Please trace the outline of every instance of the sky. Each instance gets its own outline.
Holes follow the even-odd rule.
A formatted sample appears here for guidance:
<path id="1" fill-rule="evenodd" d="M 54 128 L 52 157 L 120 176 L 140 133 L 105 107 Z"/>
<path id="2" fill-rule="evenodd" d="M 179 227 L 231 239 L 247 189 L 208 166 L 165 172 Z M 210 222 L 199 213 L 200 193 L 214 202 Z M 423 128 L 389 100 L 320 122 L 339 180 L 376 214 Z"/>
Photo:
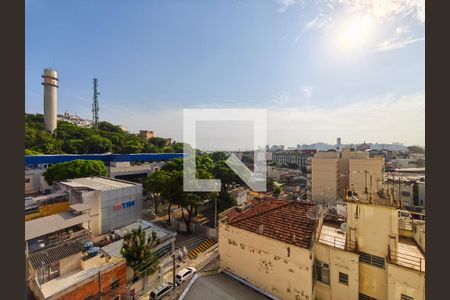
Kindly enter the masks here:
<path id="1" fill-rule="evenodd" d="M 187 108 L 267 108 L 267 143 L 290 146 L 320 142 L 335 143 L 338 136 L 346 143 L 376 142 L 381 143 L 401 142 L 407 145 L 425 145 L 425 0 L 315 0 L 218 0 L 214 1 L 186 0 L 159 1 L 79 0 L 26 0 L 25 17 L 25 107 L 27 113 L 43 113 L 43 90 L 41 78 L 44 67 L 56 68 L 59 77 L 58 113 L 70 112 L 90 120 L 94 76 L 99 82 L 99 119 L 126 126 L 130 132 L 151 128 L 159 136 L 182 140 L 182 109 Z M 235 125 L 216 124 L 205 131 L 203 145 L 219 145 L 225 134 L 241 131 Z M 240 143 L 248 144 L 247 138 L 243 137 Z"/>

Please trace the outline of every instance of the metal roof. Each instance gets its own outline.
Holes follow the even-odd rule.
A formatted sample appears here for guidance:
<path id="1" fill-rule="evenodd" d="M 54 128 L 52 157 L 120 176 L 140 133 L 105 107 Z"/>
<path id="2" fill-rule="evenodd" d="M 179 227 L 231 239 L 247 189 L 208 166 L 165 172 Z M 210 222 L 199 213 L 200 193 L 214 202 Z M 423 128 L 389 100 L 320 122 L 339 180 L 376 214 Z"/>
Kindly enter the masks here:
<path id="1" fill-rule="evenodd" d="M 79 240 L 63 244 L 58 246 L 43 250 L 30 253 L 29 255 L 29 259 L 33 269 L 37 269 L 46 265 L 48 265 L 61 260 L 67 257 L 80 253 L 84 250 L 84 243 L 90 239 L 86 238 L 83 241 Z"/>
<path id="2" fill-rule="evenodd" d="M 100 160 L 106 163 L 108 163 L 112 161 L 121 162 L 127 161 L 131 162 L 136 161 L 162 161 L 171 160 L 177 158 L 182 158 L 186 155 L 182 153 L 141 153 L 139 154 L 72 154 L 44 155 L 25 155 L 25 165 L 27 166 L 45 164 L 53 164 L 67 162 L 79 159 L 86 160 Z"/>
<path id="3" fill-rule="evenodd" d="M 82 178 L 71 179 L 60 183 L 62 185 L 78 188 L 83 187 L 95 190 L 103 191 L 136 186 L 141 185 L 137 183 L 120 180 L 103 177 L 86 177 Z"/>
<path id="4" fill-rule="evenodd" d="M 77 215 L 72 212 L 63 212 L 25 222 L 25 239 L 26 241 L 70 227 L 87 222 L 92 218 L 86 214 Z"/>

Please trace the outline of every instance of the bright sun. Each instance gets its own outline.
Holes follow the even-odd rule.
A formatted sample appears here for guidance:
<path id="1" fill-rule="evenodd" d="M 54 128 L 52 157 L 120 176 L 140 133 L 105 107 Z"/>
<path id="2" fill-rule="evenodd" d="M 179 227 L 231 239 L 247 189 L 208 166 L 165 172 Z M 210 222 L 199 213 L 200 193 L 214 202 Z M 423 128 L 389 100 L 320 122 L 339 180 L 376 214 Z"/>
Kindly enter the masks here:
<path id="1" fill-rule="evenodd" d="M 336 28 L 335 43 L 338 50 L 346 52 L 359 50 L 364 47 L 371 38 L 373 33 L 374 25 L 373 19 L 369 16 L 354 16 L 349 18 L 344 19 Z"/>

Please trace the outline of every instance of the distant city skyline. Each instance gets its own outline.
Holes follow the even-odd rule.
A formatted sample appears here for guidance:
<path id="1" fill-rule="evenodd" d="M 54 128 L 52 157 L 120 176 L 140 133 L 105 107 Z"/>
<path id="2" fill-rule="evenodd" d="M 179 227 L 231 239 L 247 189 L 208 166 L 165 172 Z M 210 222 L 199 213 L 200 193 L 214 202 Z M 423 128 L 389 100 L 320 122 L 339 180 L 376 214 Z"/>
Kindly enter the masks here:
<path id="1" fill-rule="evenodd" d="M 25 108 L 28 113 L 43 113 L 43 95 L 41 75 L 45 67 L 54 67 L 59 74 L 58 114 L 67 111 L 91 119 L 92 78 L 99 78 L 100 119 L 127 127 L 130 132 L 146 129 L 154 130 L 157 136 L 170 137 L 178 141 L 182 140 L 181 112 L 182 108 L 266 108 L 268 112 L 267 143 L 291 146 L 321 142 L 335 144 L 338 136 L 342 137 L 342 144 L 372 141 L 387 144 L 396 141 L 409 145 L 425 145 L 424 1 L 377 1 L 377 5 L 359 1 L 303 1 L 299 0 L 247 1 L 216 1 L 212 2 L 180 1 L 161 2 L 141 1 L 126 3 L 119 1 L 69 1 L 44 0 L 26 1 L 25 14 L 25 69 Z M 211 138 L 209 144 L 217 143 Z"/>

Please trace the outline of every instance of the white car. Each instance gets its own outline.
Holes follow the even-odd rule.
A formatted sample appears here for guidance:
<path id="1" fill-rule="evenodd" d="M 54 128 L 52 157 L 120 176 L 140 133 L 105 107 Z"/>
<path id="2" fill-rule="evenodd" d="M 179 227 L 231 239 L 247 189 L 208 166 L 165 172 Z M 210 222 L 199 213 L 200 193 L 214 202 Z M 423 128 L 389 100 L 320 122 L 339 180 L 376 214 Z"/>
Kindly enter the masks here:
<path id="1" fill-rule="evenodd" d="M 176 276 L 176 282 L 179 286 L 180 285 L 184 282 L 190 278 L 196 273 L 196 269 L 192 267 L 188 267 L 179 271 Z"/>

